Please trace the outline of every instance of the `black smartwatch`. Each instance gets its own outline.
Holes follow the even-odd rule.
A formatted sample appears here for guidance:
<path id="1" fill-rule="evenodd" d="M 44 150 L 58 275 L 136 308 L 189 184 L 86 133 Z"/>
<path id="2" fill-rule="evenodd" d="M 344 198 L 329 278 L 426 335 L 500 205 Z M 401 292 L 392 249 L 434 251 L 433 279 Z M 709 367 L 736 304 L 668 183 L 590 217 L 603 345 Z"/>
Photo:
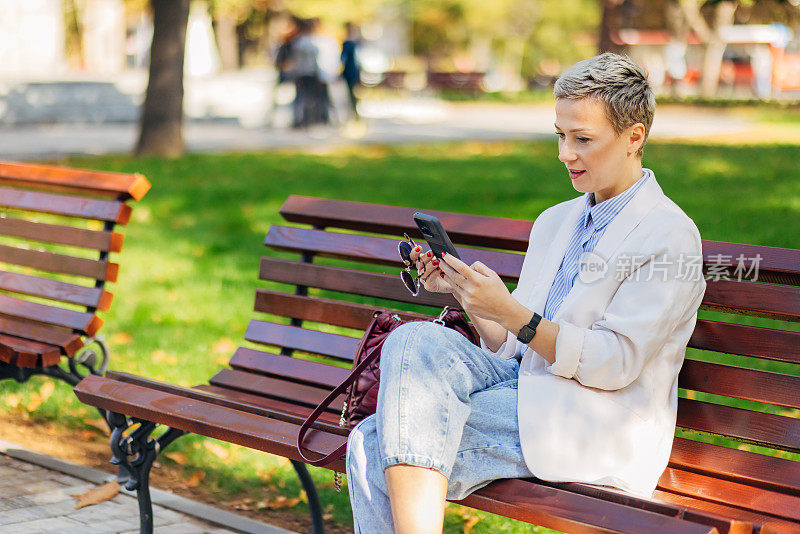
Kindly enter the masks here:
<path id="1" fill-rule="evenodd" d="M 542 318 L 542 316 L 535 312 L 529 323 L 522 327 L 517 335 L 517 339 L 527 345 L 531 342 L 535 335 L 538 325 Z"/>

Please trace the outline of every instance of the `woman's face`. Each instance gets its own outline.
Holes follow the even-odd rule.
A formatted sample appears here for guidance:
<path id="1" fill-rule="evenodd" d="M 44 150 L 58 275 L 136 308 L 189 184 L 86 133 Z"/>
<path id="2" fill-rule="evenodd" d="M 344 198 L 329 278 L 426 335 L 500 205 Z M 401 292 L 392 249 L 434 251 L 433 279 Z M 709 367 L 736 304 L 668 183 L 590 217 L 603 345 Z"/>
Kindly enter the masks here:
<path id="1" fill-rule="evenodd" d="M 641 161 L 635 154 L 642 142 L 644 130 L 640 123 L 625 129 L 618 135 L 607 118 L 603 104 L 594 98 L 575 99 L 557 99 L 555 107 L 556 113 L 555 129 L 559 139 L 559 158 L 566 166 L 573 185 L 576 190 L 583 193 L 594 192 L 597 203 L 617 195 L 632 185 L 641 175 Z"/>

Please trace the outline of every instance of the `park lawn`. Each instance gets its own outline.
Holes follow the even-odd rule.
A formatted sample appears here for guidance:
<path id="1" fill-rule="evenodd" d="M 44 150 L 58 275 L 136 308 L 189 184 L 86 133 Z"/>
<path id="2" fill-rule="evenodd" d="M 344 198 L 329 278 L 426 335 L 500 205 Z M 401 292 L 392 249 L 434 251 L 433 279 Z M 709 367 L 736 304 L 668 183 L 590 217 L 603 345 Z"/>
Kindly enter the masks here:
<path id="1" fill-rule="evenodd" d="M 265 284 L 257 281 L 258 259 L 264 253 L 263 238 L 271 224 L 281 222 L 278 209 L 289 193 L 533 220 L 545 208 L 576 195 L 557 156 L 554 140 L 528 143 L 463 143 L 394 147 L 376 146 L 340 149 L 324 155 L 289 152 L 217 155 L 189 155 L 175 160 L 110 157 L 72 159 L 58 163 L 87 168 L 143 173 L 154 184 L 150 193 L 136 205 L 122 255 L 119 281 L 109 287 L 116 297 L 103 331 L 111 347 L 111 368 L 188 386 L 206 382 L 227 360 L 241 341 L 252 310 L 254 289 Z M 648 145 L 644 165 L 653 168 L 664 191 L 694 219 L 703 238 L 800 249 L 800 183 L 795 175 L 800 146 L 778 145 L 725 146 L 669 143 Z M 300 487 L 289 464 L 283 459 L 192 435 L 179 440 L 169 448 L 188 475 L 200 469 L 207 471 L 203 483 L 218 491 L 221 502 L 253 497 L 256 502 L 300 495 Z M 0 383 L 0 408 L 22 411 L 42 403 L 30 416 L 38 421 L 56 421 L 70 428 L 86 428 L 84 420 L 97 418 L 96 412 L 80 404 L 67 388 L 59 385 L 49 397 L 41 397 L 43 377 L 21 385 L 7 381 Z M 472 532 L 531 532 L 528 525 L 450 504 L 446 532 L 459 532 L 473 523 Z M 323 500 L 336 523 L 350 524 L 350 510 L 346 491 L 335 494 L 330 471 L 311 468 Z M 295 507 L 300 514 L 307 510 L 303 503 Z M 163 464 L 175 460 L 161 456 Z M 784 325 L 797 331 L 797 324 Z"/>

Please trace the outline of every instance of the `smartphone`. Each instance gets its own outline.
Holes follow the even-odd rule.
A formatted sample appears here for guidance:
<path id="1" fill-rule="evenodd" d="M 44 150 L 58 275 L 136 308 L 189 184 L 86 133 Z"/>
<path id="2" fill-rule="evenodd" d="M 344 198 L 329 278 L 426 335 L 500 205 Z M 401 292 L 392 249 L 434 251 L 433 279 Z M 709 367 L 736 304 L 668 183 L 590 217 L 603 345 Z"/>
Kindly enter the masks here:
<path id="1" fill-rule="evenodd" d="M 421 232 L 436 257 L 442 259 L 442 252 L 447 252 L 460 260 L 460 257 L 438 218 L 434 216 L 416 211 L 413 216 L 414 220 Z"/>

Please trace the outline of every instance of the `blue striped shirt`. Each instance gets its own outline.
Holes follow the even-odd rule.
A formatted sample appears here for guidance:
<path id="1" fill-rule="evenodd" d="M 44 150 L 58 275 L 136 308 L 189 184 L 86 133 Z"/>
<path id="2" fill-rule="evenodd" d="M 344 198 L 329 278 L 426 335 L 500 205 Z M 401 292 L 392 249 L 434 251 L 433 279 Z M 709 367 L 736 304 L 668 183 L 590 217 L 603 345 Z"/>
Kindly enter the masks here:
<path id="1" fill-rule="evenodd" d="M 579 257 L 585 252 L 592 252 L 605 231 L 608 225 L 635 195 L 642 186 L 653 173 L 648 169 L 643 169 L 643 176 L 630 187 L 623 192 L 598 204 L 594 204 L 594 193 L 586 193 L 584 208 L 581 216 L 575 223 L 574 229 L 563 259 L 554 279 L 545 306 L 543 316 L 549 320 L 553 318 L 561 306 L 565 298 L 573 286 L 579 269 Z"/>

